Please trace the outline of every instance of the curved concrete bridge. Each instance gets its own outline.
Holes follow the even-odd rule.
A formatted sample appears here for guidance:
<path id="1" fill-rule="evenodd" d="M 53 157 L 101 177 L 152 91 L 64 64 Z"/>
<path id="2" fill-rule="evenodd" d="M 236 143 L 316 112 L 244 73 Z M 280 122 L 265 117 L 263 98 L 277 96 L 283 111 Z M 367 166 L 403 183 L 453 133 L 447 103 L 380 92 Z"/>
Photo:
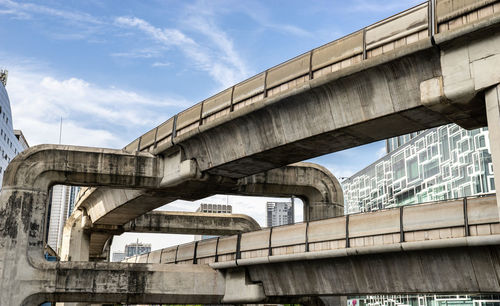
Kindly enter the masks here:
<path id="1" fill-rule="evenodd" d="M 238 195 L 287 197 L 294 195 L 302 199 L 304 203 L 304 215 L 307 220 L 315 220 L 323 218 L 338 216 L 343 214 L 343 196 L 341 187 L 337 179 L 325 168 L 312 163 L 298 163 L 267 171 L 263 173 L 239 179 L 222 178 L 217 180 L 211 178 L 195 182 L 191 181 L 178 185 L 140 190 L 100 188 L 82 196 L 78 203 L 78 209 L 83 211 L 86 218 L 84 226 L 91 237 L 80 237 L 85 234 L 74 223 L 79 222 L 80 214 L 75 218 L 69 218 L 66 225 L 63 240 L 70 239 L 87 241 L 89 245 L 90 258 L 105 258 L 106 254 L 103 250 L 113 235 L 121 231 L 127 222 L 132 222 L 148 211 L 178 199 L 189 200 L 200 199 L 216 194 L 233 194 Z M 84 256 L 73 254 L 72 258 L 89 258 Z M 197 231 L 201 234 L 206 229 L 200 228 Z M 67 241 L 62 244 L 68 245 Z"/>

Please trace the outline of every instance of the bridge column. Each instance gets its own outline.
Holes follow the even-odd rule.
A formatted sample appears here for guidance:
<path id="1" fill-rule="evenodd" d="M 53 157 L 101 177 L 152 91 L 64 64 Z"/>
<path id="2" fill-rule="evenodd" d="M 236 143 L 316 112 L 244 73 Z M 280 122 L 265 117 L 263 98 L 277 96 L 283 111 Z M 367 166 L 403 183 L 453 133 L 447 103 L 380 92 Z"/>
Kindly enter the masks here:
<path id="1" fill-rule="evenodd" d="M 497 204 L 500 216 L 500 198 L 499 194 L 500 188 L 500 85 L 496 85 L 486 91 L 485 97 L 487 118 L 489 133 L 490 145 L 495 176 L 495 186 L 497 197 Z"/>
<path id="2" fill-rule="evenodd" d="M 60 256 L 62 261 L 89 261 L 90 237 L 90 232 L 84 230 L 84 226 L 82 221 L 83 215 L 81 210 L 76 210 L 71 216 L 66 223 L 63 230 L 63 237 Z"/>

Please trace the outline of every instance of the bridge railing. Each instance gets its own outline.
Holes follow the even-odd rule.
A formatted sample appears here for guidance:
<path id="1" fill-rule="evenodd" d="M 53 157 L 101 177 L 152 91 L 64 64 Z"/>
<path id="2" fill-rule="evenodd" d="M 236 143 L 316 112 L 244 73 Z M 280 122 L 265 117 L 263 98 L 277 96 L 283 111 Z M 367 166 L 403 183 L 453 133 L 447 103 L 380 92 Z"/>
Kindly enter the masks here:
<path id="1" fill-rule="evenodd" d="M 147 263 L 186 264 L 198 263 L 205 264 L 252 260 L 268 260 L 268 257 L 367 247 L 386 246 L 402 243 L 500 234 L 500 226 L 495 195 L 458 199 L 433 203 L 429 203 L 350 215 L 328 219 L 270 228 L 238 235 L 203 240 L 159 250 L 146 254 L 129 258 L 126 262 Z"/>

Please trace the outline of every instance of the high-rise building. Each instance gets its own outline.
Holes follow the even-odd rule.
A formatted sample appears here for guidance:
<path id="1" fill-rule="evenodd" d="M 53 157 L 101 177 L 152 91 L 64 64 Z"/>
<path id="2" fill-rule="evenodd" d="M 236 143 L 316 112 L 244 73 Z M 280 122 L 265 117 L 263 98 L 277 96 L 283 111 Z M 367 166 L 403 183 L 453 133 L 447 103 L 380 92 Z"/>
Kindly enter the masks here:
<path id="1" fill-rule="evenodd" d="M 294 207 L 293 202 L 267 202 L 267 225 L 268 227 L 284 225 L 289 224 L 294 224 Z"/>
<path id="2" fill-rule="evenodd" d="M 49 200 L 49 218 L 47 234 L 47 244 L 58 253 L 62 242 L 64 224 L 73 211 L 76 200 L 76 196 L 78 193 L 80 187 L 60 185 L 54 185 L 50 193 Z"/>
<path id="3" fill-rule="evenodd" d="M 363 212 L 409 204 L 448 199 L 491 193 L 495 191 L 492 162 L 487 127 L 468 131 L 454 124 L 450 124 L 420 132 L 412 138 L 402 138 L 403 143 L 395 146 L 394 137 L 387 141 L 388 154 L 341 183 L 344 191 L 345 207 L 346 213 Z"/>
<path id="4" fill-rule="evenodd" d="M 151 252 L 151 244 L 141 243 L 137 241 L 138 242 L 131 243 L 126 245 L 124 251 L 126 257 L 129 257 L 137 255 L 145 254 Z"/>
<path id="5" fill-rule="evenodd" d="M 226 213 L 231 214 L 232 212 L 232 207 L 231 205 L 223 204 L 210 204 L 202 203 L 198 209 L 197 208 L 196 212 L 211 213 Z M 200 240 L 212 238 L 217 236 L 207 235 L 195 235 L 194 240 Z"/>
<path id="6" fill-rule="evenodd" d="M 10 101 L 5 87 L 7 83 L 7 78 L 8 72 L 5 70 L 0 70 L 0 186 L 3 180 L 3 174 L 9 163 L 16 155 L 28 147 L 27 141 L 24 138 L 21 131 L 18 131 L 19 137 L 23 137 L 21 141 L 17 138 L 13 128 L 11 108 L 10 105 Z"/>
<path id="7" fill-rule="evenodd" d="M 215 213 L 232 213 L 232 207 L 231 205 L 221 204 L 207 204 L 203 203 L 199 205 L 201 206 L 196 210 L 196 212 Z"/>

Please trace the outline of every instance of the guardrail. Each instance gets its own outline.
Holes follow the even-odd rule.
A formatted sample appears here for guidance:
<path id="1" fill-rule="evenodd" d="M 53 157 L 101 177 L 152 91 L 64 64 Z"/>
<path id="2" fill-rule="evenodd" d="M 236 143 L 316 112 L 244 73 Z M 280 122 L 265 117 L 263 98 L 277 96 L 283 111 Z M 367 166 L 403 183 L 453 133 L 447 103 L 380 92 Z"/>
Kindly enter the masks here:
<path id="1" fill-rule="evenodd" d="M 266 262 L 269 257 L 368 247 L 389 247 L 395 244 L 469 237 L 500 234 L 500 226 L 495 195 L 467 198 L 401 207 L 373 212 L 356 214 L 322 220 L 264 229 L 232 236 L 203 240 L 155 251 L 148 254 L 127 258 L 125 262 L 144 263 L 187 264 L 208 264 L 230 262 L 260 261 Z"/>

